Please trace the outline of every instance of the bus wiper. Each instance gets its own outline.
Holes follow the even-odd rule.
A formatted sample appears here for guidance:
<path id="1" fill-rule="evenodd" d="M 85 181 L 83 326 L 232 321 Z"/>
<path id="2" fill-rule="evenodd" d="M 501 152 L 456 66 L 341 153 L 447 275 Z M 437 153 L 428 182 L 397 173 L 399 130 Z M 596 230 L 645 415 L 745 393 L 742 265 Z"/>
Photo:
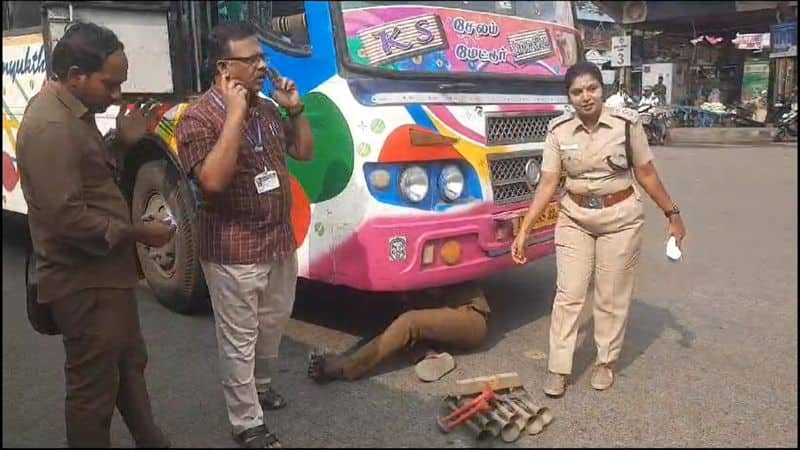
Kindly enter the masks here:
<path id="1" fill-rule="evenodd" d="M 478 86 L 474 83 L 470 82 L 456 82 L 452 83 L 443 83 L 439 85 L 439 91 L 444 92 L 473 92 L 477 91 Z"/>

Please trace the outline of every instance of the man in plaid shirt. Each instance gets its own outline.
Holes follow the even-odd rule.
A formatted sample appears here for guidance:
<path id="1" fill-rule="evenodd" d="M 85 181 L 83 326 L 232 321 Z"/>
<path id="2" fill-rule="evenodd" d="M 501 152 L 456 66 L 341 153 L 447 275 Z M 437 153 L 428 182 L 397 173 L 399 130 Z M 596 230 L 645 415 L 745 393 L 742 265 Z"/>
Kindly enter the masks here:
<path id="1" fill-rule="evenodd" d="M 189 107 L 181 120 L 177 131 L 181 162 L 184 168 L 199 184 L 204 198 L 199 213 L 201 236 L 201 264 L 209 289 L 215 316 L 223 389 L 234 436 L 239 444 L 247 448 L 280 447 L 279 440 L 264 425 L 263 409 L 277 409 L 286 405 L 284 399 L 270 387 L 269 360 L 277 357 L 281 336 L 293 308 L 297 270 L 296 247 L 290 220 L 291 200 L 290 180 L 285 158 L 287 154 L 298 160 L 310 160 L 313 155 L 313 139 L 310 124 L 302 114 L 304 108 L 294 82 L 269 71 L 266 58 L 256 36 L 257 31 L 245 22 L 217 25 L 209 37 L 209 57 L 215 71 L 212 87 Z M 271 98 L 286 110 L 289 119 L 283 120 L 273 102 L 258 96 L 269 73 L 273 73 Z"/>

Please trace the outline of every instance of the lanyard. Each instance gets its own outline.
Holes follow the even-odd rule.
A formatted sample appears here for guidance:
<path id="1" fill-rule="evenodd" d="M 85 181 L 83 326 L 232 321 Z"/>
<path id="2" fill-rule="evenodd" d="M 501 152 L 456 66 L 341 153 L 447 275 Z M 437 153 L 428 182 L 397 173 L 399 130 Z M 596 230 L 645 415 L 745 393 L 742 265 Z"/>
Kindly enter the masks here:
<path id="1" fill-rule="evenodd" d="M 248 126 L 245 127 L 245 137 L 257 153 L 263 150 L 263 140 L 262 131 L 260 125 L 260 120 L 257 118 L 255 121 L 257 126 L 258 142 L 253 139 L 248 131 Z M 217 96 L 215 92 L 211 89 L 211 95 L 214 100 L 223 111 L 226 111 L 226 105 Z"/>

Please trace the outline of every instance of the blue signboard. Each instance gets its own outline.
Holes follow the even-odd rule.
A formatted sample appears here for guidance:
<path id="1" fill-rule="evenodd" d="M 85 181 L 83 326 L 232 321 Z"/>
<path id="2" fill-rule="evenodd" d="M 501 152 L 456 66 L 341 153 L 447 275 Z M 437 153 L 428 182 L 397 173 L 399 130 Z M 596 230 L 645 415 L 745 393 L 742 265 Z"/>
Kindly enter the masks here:
<path id="1" fill-rule="evenodd" d="M 771 36 L 771 51 L 770 58 L 789 57 L 797 57 L 797 22 L 793 21 L 770 26 Z"/>

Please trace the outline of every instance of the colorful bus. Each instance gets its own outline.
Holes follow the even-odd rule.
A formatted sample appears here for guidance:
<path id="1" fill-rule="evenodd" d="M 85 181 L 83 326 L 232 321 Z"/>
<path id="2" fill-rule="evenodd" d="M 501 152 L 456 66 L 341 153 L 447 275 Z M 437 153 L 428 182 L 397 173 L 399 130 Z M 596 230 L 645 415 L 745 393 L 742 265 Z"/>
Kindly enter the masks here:
<path id="1" fill-rule="evenodd" d="M 146 108 L 154 114 L 150 134 L 128 156 L 120 186 L 130 200 L 133 221 L 145 215 L 172 216 L 180 226 L 173 242 L 161 248 L 138 247 L 141 267 L 158 300 L 170 309 L 186 313 L 207 300 L 198 260 L 197 188 L 179 166 L 175 129 L 192 98 L 207 88 L 209 76 L 203 38 L 217 22 L 243 19 L 255 25 L 271 66 L 298 84 L 315 135 L 315 157 L 311 162 L 289 161 L 293 202 L 291 218 L 298 247 L 301 277 L 371 291 L 406 291 L 464 283 L 514 267 L 509 249 L 539 178 L 542 149 L 549 121 L 567 110 L 562 77 L 581 52 L 573 4 L 561 1 L 427 1 L 247 2 L 237 1 L 89 2 L 5 2 L 3 49 L 3 209 L 25 213 L 14 156 L 14 136 L 27 100 L 39 89 L 49 70 L 48 56 L 66 24 L 74 20 L 92 21 L 113 29 L 125 44 L 131 70 L 123 91 L 131 108 Z M 555 200 L 529 235 L 528 261 L 535 261 L 554 253 L 553 227 L 559 211 Z M 96 117 L 102 133 L 113 129 L 117 106 Z M 28 15 L 23 27 L 14 25 Z"/>

